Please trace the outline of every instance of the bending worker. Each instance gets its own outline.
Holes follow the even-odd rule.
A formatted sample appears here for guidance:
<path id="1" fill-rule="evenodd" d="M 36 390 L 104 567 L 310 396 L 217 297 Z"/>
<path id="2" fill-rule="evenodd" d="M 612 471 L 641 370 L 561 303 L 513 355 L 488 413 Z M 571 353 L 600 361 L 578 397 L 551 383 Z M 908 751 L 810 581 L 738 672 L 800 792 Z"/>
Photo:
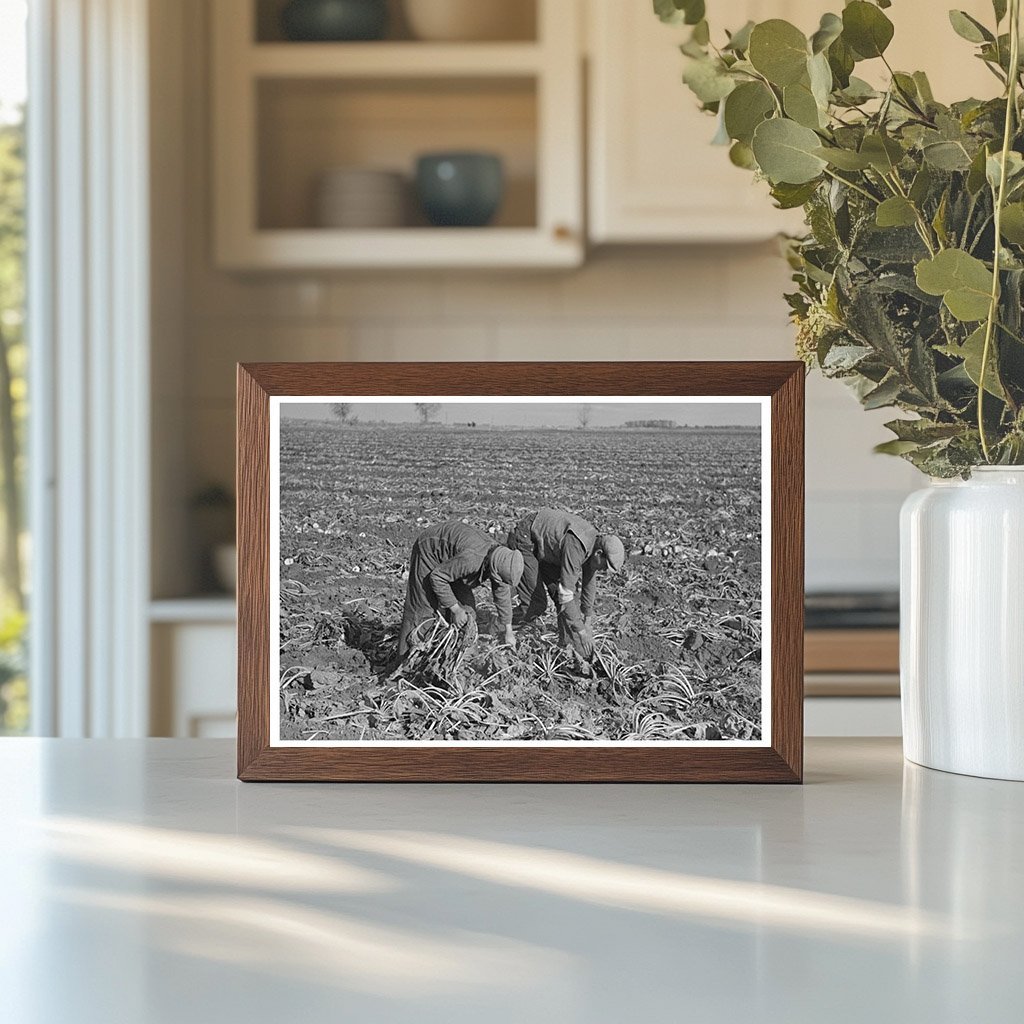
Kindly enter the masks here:
<path id="1" fill-rule="evenodd" d="M 476 609 L 473 589 L 490 582 L 499 622 L 504 628 L 505 642 L 514 646 L 512 627 L 512 595 L 522 576 L 524 560 L 520 553 L 496 544 L 487 534 L 460 521 L 450 521 L 424 530 L 414 543 L 411 554 L 407 593 L 398 647 L 399 659 L 408 652 L 410 635 L 418 624 L 431 618 L 440 609 L 453 624 L 462 628 Z"/>
<path id="2" fill-rule="evenodd" d="M 593 639 L 588 625 L 596 595 L 597 573 L 609 569 L 617 573 L 625 561 L 625 549 L 619 538 L 613 535 L 600 535 L 594 526 L 581 517 L 565 511 L 547 508 L 525 516 L 512 530 L 508 539 L 508 547 L 522 553 L 524 559 L 524 569 L 519 587 L 520 600 L 525 609 L 524 621 L 528 622 L 542 615 L 547 607 L 547 593 L 551 596 L 558 611 L 559 639 L 562 644 L 571 643 L 575 650 L 587 660 L 593 657 Z"/>

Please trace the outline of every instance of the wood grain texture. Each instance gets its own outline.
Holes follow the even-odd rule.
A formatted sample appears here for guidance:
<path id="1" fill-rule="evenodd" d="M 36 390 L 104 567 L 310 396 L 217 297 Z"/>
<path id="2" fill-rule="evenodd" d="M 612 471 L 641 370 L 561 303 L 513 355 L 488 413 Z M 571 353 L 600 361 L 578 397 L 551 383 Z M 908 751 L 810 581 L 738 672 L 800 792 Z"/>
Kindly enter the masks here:
<path id="1" fill-rule="evenodd" d="M 238 367 L 238 405 L 239 671 L 238 776 L 245 781 L 684 782 L 726 783 L 802 781 L 803 743 L 803 438 L 804 366 L 797 362 L 629 363 L 361 363 L 245 364 Z M 770 747 L 700 747 L 684 743 L 632 747 L 491 745 L 442 748 L 424 744 L 392 747 L 270 747 L 269 703 L 274 689 L 269 678 L 269 396 L 407 395 L 614 396 L 771 396 L 772 417 L 772 583 L 771 688 L 772 730 Z"/>
<path id="2" fill-rule="evenodd" d="M 269 745 L 270 658 L 269 549 L 269 396 L 252 375 L 239 365 L 237 373 L 237 445 L 236 490 L 238 561 L 238 643 L 238 768 L 240 778 Z"/>
<path id="3" fill-rule="evenodd" d="M 772 517 L 771 672 L 772 747 L 782 758 L 797 780 L 802 780 L 803 766 L 804 526 L 804 393 L 805 369 L 802 363 L 785 363 L 791 370 L 789 376 L 772 392 L 771 409 Z"/>
<path id="4" fill-rule="evenodd" d="M 805 675 L 805 697 L 846 698 L 898 698 L 900 694 L 899 674 L 810 673 Z"/>
<path id="5" fill-rule="evenodd" d="M 827 629 L 823 630 L 807 630 L 805 637 L 805 673 L 878 673 L 899 674 L 899 631 L 895 629 Z"/>

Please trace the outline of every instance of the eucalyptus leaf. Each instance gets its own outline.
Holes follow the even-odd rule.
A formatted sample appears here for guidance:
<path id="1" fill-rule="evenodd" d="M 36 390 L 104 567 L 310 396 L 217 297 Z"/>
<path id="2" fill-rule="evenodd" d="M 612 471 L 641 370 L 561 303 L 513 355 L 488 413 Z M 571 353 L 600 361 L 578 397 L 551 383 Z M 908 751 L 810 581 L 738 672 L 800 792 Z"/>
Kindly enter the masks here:
<path id="1" fill-rule="evenodd" d="M 833 147 L 820 147 L 813 151 L 818 156 L 825 160 L 831 165 L 845 171 L 853 171 L 864 170 L 871 166 L 870 160 L 859 152 Z"/>
<path id="2" fill-rule="evenodd" d="M 969 194 L 975 196 L 985 187 L 987 180 L 986 174 L 988 154 L 987 148 L 982 148 L 973 157 L 970 164 L 965 184 Z"/>
<path id="3" fill-rule="evenodd" d="M 756 127 L 775 111 L 776 101 L 770 89 L 761 82 L 743 82 L 725 100 L 725 126 L 731 138 L 749 145 Z"/>
<path id="4" fill-rule="evenodd" d="M 855 66 L 856 59 L 852 50 L 840 35 L 827 50 L 828 61 L 837 87 L 842 90 L 848 87 L 851 81 L 851 76 Z"/>
<path id="5" fill-rule="evenodd" d="M 865 409 L 869 411 L 895 405 L 902 391 L 902 383 L 898 376 L 894 375 L 876 387 L 865 394 L 861 401 Z"/>
<path id="6" fill-rule="evenodd" d="M 1006 166 L 1006 177 L 1010 192 L 1014 190 L 1016 184 L 1024 175 L 1024 158 L 1018 152 L 1010 151 L 1005 162 Z M 1004 162 L 1001 152 L 989 156 L 986 162 L 986 177 L 992 190 L 998 189 L 1000 183 Z"/>
<path id="7" fill-rule="evenodd" d="M 850 76 L 847 86 L 840 91 L 841 98 L 846 102 L 852 105 L 859 105 L 879 97 L 879 93 L 870 84 L 855 76 Z"/>
<path id="8" fill-rule="evenodd" d="M 1024 203 L 1014 203 L 1005 207 L 1002 213 L 1001 224 L 1001 232 L 1004 239 L 1019 246 L 1024 246 Z"/>
<path id="9" fill-rule="evenodd" d="M 926 104 L 934 103 L 934 95 L 927 75 L 924 71 L 913 72 L 912 77 L 917 88 L 918 94 Z"/>
<path id="10" fill-rule="evenodd" d="M 717 119 L 717 130 L 711 141 L 711 145 L 722 146 L 729 146 L 732 142 L 725 126 L 724 117 L 724 110 L 720 104 Z"/>
<path id="11" fill-rule="evenodd" d="M 877 226 L 881 228 L 908 226 L 915 224 L 917 220 L 917 214 L 914 206 L 909 200 L 902 197 L 896 196 L 885 200 L 877 206 L 875 221 Z"/>
<path id="12" fill-rule="evenodd" d="M 877 454 L 881 454 L 901 456 L 916 450 L 921 447 L 919 443 L 915 441 L 891 440 L 876 445 L 873 450 Z"/>
<path id="13" fill-rule="evenodd" d="M 748 170 L 757 170 L 757 163 L 753 151 L 747 143 L 740 141 L 735 141 L 730 149 L 729 156 L 731 163 L 735 166 Z"/>
<path id="14" fill-rule="evenodd" d="M 903 149 L 897 141 L 881 134 L 871 134 L 864 137 L 860 152 L 869 162 L 872 167 L 884 173 L 891 173 L 896 169 L 903 157 Z"/>
<path id="15" fill-rule="evenodd" d="M 895 434 L 899 440 L 913 441 L 919 444 L 928 444 L 943 440 L 947 440 L 957 435 L 963 429 L 960 425 L 953 423 L 941 423 L 926 419 L 917 420 L 897 420 L 885 424 L 886 428 Z"/>
<path id="16" fill-rule="evenodd" d="M 923 105 L 923 99 L 919 94 L 917 84 L 912 75 L 896 72 L 892 77 L 892 82 L 902 102 L 912 109 L 919 108 Z"/>
<path id="17" fill-rule="evenodd" d="M 785 87 L 783 91 L 783 106 L 787 117 L 807 128 L 816 129 L 824 126 L 823 112 L 819 107 L 816 99 L 811 90 L 809 81 L 801 81 Z"/>
<path id="18" fill-rule="evenodd" d="M 946 222 L 949 209 L 950 197 L 950 193 L 947 188 L 943 193 L 935 213 L 932 219 L 931 224 L 937 238 L 941 246 L 948 246 L 949 242 L 949 235 L 946 226 Z"/>
<path id="19" fill-rule="evenodd" d="M 991 301 L 992 271 L 981 261 L 963 250 L 947 249 L 930 259 L 922 261 L 916 267 L 917 285 L 927 294 L 942 296 L 947 307 L 956 318 L 964 322 L 974 322 L 987 317 Z"/>
<path id="20" fill-rule="evenodd" d="M 816 55 L 821 53 L 829 48 L 835 40 L 839 38 L 843 30 L 843 23 L 841 18 L 831 13 L 827 13 L 821 16 L 819 29 L 811 36 L 811 43 L 812 53 Z"/>
<path id="21" fill-rule="evenodd" d="M 729 95 L 736 86 L 735 80 L 725 71 L 716 59 L 690 59 L 684 71 L 683 81 L 700 100 L 706 104 L 720 101 Z"/>
<path id="22" fill-rule="evenodd" d="M 983 324 L 975 330 L 960 347 L 946 346 L 940 347 L 940 351 L 949 356 L 963 361 L 963 369 L 975 386 L 980 388 L 984 355 L 986 328 Z M 995 365 L 995 354 L 994 343 L 990 343 L 989 361 L 985 366 L 985 391 L 1005 401 L 1006 396 L 1004 388 L 999 380 Z"/>
<path id="23" fill-rule="evenodd" d="M 778 118 L 760 123 L 753 134 L 752 148 L 759 167 L 770 182 L 797 185 L 807 183 L 819 177 L 826 166 L 826 162 L 816 153 L 821 141 L 815 132 L 788 119 Z"/>
<path id="24" fill-rule="evenodd" d="M 913 180 L 908 196 L 912 202 L 919 205 L 924 203 L 932 188 L 936 177 L 927 164 L 923 164 Z"/>
<path id="25" fill-rule="evenodd" d="M 961 143 L 944 140 L 940 140 L 923 145 L 922 152 L 925 160 L 935 168 L 948 171 L 959 171 L 968 170 L 971 166 L 971 158 Z"/>
<path id="26" fill-rule="evenodd" d="M 949 19 L 953 28 L 960 37 L 977 44 L 995 40 L 995 36 L 979 22 L 964 11 L 949 10 Z"/>
<path id="27" fill-rule="evenodd" d="M 705 17 L 705 0 L 653 0 L 654 11 L 661 21 L 670 24 L 683 24 L 695 25 Z"/>
<path id="28" fill-rule="evenodd" d="M 808 41 L 801 31 L 790 23 L 780 19 L 772 19 L 756 25 L 751 33 L 747 56 L 754 68 L 772 84 L 782 87 L 796 83 L 805 74 L 809 52 Z"/>
<path id="29" fill-rule="evenodd" d="M 857 56 L 863 59 L 880 57 L 885 51 L 892 40 L 894 33 L 893 24 L 879 8 L 865 0 L 854 0 L 843 9 L 843 38 Z"/>
<path id="30" fill-rule="evenodd" d="M 822 126 L 827 125 L 829 102 L 834 83 L 832 72 L 826 55 L 820 54 L 811 57 L 807 63 L 807 76 L 812 94 L 822 115 Z"/>
<path id="31" fill-rule="evenodd" d="M 815 194 L 817 187 L 817 181 L 812 181 L 798 185 L 782 182 L 774 184 L 771 190 L 771 194 L 776 203 L 778 208 L 784 210 L 797 208 L 802 206 Z"/>
<path id="32" fill-rule="evenodd" d="M 725 49 L 740 53 L 746 53 L 749 47 L 751 33 L 756 23 L 752 21 L 748 21 L 742 28 L 731 34 Z"/>

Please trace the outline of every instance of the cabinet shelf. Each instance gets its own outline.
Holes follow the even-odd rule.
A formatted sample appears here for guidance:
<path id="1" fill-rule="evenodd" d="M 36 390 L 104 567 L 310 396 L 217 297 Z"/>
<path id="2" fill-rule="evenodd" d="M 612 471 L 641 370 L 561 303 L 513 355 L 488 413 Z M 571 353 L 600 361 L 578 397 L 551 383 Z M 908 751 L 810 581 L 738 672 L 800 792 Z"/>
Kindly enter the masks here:
<path id="1" fill-rule="evenodd" d="M 543 66 L 543 50 L 535 43 L 438 44 L 415 42 L 385 42 L 381 43 L 263 43 L 250 46 L 244 60 L 254 78 L 281 77 L 299 79 L 324 78 L 365 78 L 452 77 L 529 76 L 541 74 Z"/>
<path id="2" fill-rule="evenodd" d="M 580 240 L 567 229 L 548 238 L 532 228 L 406 228 L 368 231 L 322 229 L 268 230 L 253 232 L 237 250 L 222 249 L 222 264 L 227 268 L 247 269 L 256 266 L 303 270 L 329 266 L 339 268 L 414 268 L 426 266 L 442 266 L 454 268 L 500 267 L 519 268 L 544 267 L 570 267 L 578 265 Z"/>
<path id="3" fill-rule="evenodd" d="M 404 40 L 357 43 L 286 43 L 255 31 L 258 12 L 269 18 L 275 5 L 251 0 L 220 0 L 212 6 L 214 111 L 211 124 L 214 168 L 213 241 L 217 265 L 233 270 L 451 267 L 572 267 L 583 263 L 584 247 L 580 18 L 577 4 L 559 0 L 536 0 L 537 32 L 527 41 L 439 43 Z M 342 167 L 395 171 L 411 182 L 420 154 L 452 150 L 498 153 L 505 167 L 506 195 L 492 226 L 472 230 L 425 227 L 423 211 L 410 202 L 403 227 L 360 230 L 321 228 L 316 196 L 326 173 Z"/>

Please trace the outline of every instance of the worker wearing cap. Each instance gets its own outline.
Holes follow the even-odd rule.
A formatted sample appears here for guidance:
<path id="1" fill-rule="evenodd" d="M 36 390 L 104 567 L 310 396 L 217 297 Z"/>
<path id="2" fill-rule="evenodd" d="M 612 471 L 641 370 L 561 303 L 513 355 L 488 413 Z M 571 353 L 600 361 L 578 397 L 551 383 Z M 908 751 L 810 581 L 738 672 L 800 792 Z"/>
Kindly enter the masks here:
<path id="1" fill-rule="evenodd" d="M 418 624 L 433 617 L 439 609 L 455 625 L 462 628 L 475 613 L 474 588 L 489 583 L 500 623 L 504 628 L 505 643 L 515 646 L 512 630 L 512 595 L 523 574 L 523 557 L 520 552 L 495 544 L 492 538 L 478 529 L 460 521 L 450 521 L 424 530 L 414 543 L 411 555 L 405 607 L 399 638 L 398 653 L 400 659 L 408 652 L 410 635 Z"/>
<path id="2" fill-rule="evenodd" d="M 620 571 L 625 559 L 625 549 L 619 538 L 611 534 L 603 535 L 587 520 L 568 511 L 546 508 L 520 519 L 509 535 L 508 548 L 523 553 L 524 569 L 518 589 L 521 603 L 525 608 L 524 621 L 531 621 L 544 613 L 549 594 L 558 610 L 559 636 L 562 643 L 569 643 L 586 659 L 593 657 L 593 641 L 588 624 L 596 599 L 597 573 L 605 570 Z"/>

